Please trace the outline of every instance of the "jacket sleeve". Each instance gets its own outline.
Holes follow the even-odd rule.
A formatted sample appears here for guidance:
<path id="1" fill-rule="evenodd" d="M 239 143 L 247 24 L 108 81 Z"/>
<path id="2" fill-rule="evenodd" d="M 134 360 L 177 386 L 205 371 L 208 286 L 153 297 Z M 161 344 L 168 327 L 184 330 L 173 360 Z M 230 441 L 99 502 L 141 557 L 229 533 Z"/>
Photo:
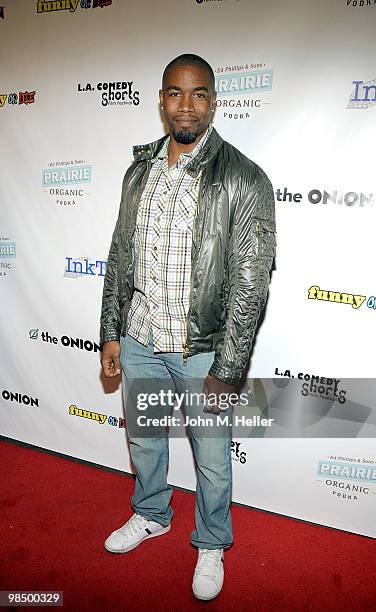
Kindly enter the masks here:
<path id="1" fill-rule="evenodd" d="M 124 177 L 122 190 L 122 194 L 118 217 L 113 234 L 107 262 L 106 271 L 104 279 L 100 325 L 100 345 L 107 341 L 116 340 L 120 340 L 121 317 L 119 300 L 118 277 L 117 271 L 118 269 L 118 259 L 121 211 L 124 199 L 124 189 L 125 177 Z"/>
<path id="2" fill-rule="evenodd" d="M 224 327 L 216 345 L 214 362 L 208 373 L 228 384 L 238 383 L 247 364 L 251 350 L 258 320 L 265 305 L 270 281 L 270 272 L 275 254 L 275 209 L 273 188 L 265 173 L 258 166 L 254 166 L 253 178 L 249 180 L 243 175 L 239 182 L 238 192 L 236 198 L 234 217 L 229 236 L 228 265 L 229 290 Z"/>

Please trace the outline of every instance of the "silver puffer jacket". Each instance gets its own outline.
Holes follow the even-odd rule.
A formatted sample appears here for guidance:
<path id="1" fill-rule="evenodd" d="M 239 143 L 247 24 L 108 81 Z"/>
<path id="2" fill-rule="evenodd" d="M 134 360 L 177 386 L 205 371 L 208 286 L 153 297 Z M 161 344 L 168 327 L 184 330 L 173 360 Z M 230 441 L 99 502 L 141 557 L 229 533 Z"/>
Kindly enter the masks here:
<path id="1" fill-rule="evenodd" d="M 215 358 L 209 373 L 218 379 L 230 384 L 238 383 L 247 364 L 258 319 L 265 305 L 276 244 L 275 235 L 275 211 L 272 185 L 263 170 L 224 140 L 213 130 L 204 147 L 187 166 L 187 170 L 193 177 L 202 170 L 200 189 L 193 230 L 190 304 L 186 322 L 186 338 L 182 350 L 185 360 L 196 353 L 215 351 Z M 101 321 L 101 343 L 112 340 L 119 340 L 121 334 L 125 336 L 127 319 L 133 292 L 134 257 L 132 243 L 136 222 L 138 204 L 149 174 L 151 160 L 161 148 L 166 137 L 150 144 L 134 147 L 134 161 L 124 176 L 120 208 L 109 253 L 103 291 Z"/>

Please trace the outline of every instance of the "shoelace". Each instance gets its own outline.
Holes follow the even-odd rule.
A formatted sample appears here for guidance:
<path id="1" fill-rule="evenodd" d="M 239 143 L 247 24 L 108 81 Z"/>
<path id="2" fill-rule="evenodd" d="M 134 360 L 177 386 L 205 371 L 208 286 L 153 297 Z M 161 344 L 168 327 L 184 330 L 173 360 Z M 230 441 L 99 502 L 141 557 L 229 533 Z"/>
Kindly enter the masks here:
<path id="1" fill-rule="evenodd" d="M 119 529 L 119 530 L 123 535 L 128 536 L 137 534 L 140 530 L 144 528 L 147 521 L 145 518 L 139 515 L 135 514 L 129 520 L 126 524 Z"/>
<path id="2" fill-rule="evenodd" d="M 216 550 L 200 549 L 200 554 L 198 564 L 196 570 L 197 573 L 214 578 L 216 575 L 219 563 L 220 563 L 222 552 L 221 550 Z"/>

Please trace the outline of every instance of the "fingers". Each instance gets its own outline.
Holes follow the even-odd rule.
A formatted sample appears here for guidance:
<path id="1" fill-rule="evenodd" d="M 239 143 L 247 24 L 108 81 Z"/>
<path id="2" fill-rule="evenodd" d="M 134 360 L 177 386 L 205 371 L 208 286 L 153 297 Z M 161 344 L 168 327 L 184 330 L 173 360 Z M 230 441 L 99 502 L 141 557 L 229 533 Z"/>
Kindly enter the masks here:
<path id="1" fill-rule="evenodd" d="M 103 361 L 102 364 L 103 372 L 106 377 L 111 377 L 115 376 L 113 365 L 113 361 L 111 360 L 105 360 L 107 361 Z"/>
<path id="2" fill-rule="evenodd" d="M 205 397 L 204 404 L 203 412 L 208 413 L 212 413 L 217 414 L 221 411 L 217 405 L 218 399 L 216 393 L 213 394 L 213 391 L 210 386 L 210 379 L 208 376 L 204 381 L 202 393 L 203 393 Z M 215 403 L 213 406 L 213 398 L 215 398 Z M 210 401 L 208 402 L 209 397 Z"/>
<path id="3" fill-rule="evenodd" d="M 116 376 L 120 374 L 120 343 L 117 341 L 110 341 L 104 343 L 102 352 L 101 363 L 103 370 L 104 375 L 107 377 L 112 377 Z"/>
<path id="4" fill-rule="evenodd" d="M 115 355 L 107 355 L 102 358 L 102 364 L 103 372 L 106 377 L 112 377 L 116 376 L 120 374 L 120 361 L 119 356 Z"/>
<path id="5" fill-rule="evenodd" d="M 116 375 L 120 374 L 120 360 L 118 355 L 114 357 L 113 361 L 113 365 L 115 373 L 114 375 Z"/>
<path id="6" fill-rule="evenodd" d="M 206 408 L 204 411 L 218 414 L 222 411 L 225 411 L 236 403 L 237 399 L 234 385 L 230 385 L 219 380 L 209 375 L 204 379 L 203 392 L 206 398 L 205 402 Z"/>

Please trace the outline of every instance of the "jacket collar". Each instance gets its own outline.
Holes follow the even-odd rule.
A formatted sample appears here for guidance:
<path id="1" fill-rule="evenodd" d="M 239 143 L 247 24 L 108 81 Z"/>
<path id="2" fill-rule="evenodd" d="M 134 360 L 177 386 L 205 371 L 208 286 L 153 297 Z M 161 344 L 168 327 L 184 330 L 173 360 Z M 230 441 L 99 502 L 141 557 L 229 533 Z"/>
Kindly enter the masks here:
<path id="1" fill-rule="evenodd" d="M 202 149 L 198 153 L 189 163 L 186 168 L 187 172 L 192 176 L 196 176 L 202 168 L 204 166 L 215 156 L 223 141 L 223 140 L 213 126 L 211 134 L 209 136 L 207 141 Z M 160 139 L 145 145 L 138 145 L 133 147 L 134 160 L 137 162 L 150 160 L 156 157 L 162 148 L 164 143 L 168 137 L 168 135 L 166 135 Z"/>

